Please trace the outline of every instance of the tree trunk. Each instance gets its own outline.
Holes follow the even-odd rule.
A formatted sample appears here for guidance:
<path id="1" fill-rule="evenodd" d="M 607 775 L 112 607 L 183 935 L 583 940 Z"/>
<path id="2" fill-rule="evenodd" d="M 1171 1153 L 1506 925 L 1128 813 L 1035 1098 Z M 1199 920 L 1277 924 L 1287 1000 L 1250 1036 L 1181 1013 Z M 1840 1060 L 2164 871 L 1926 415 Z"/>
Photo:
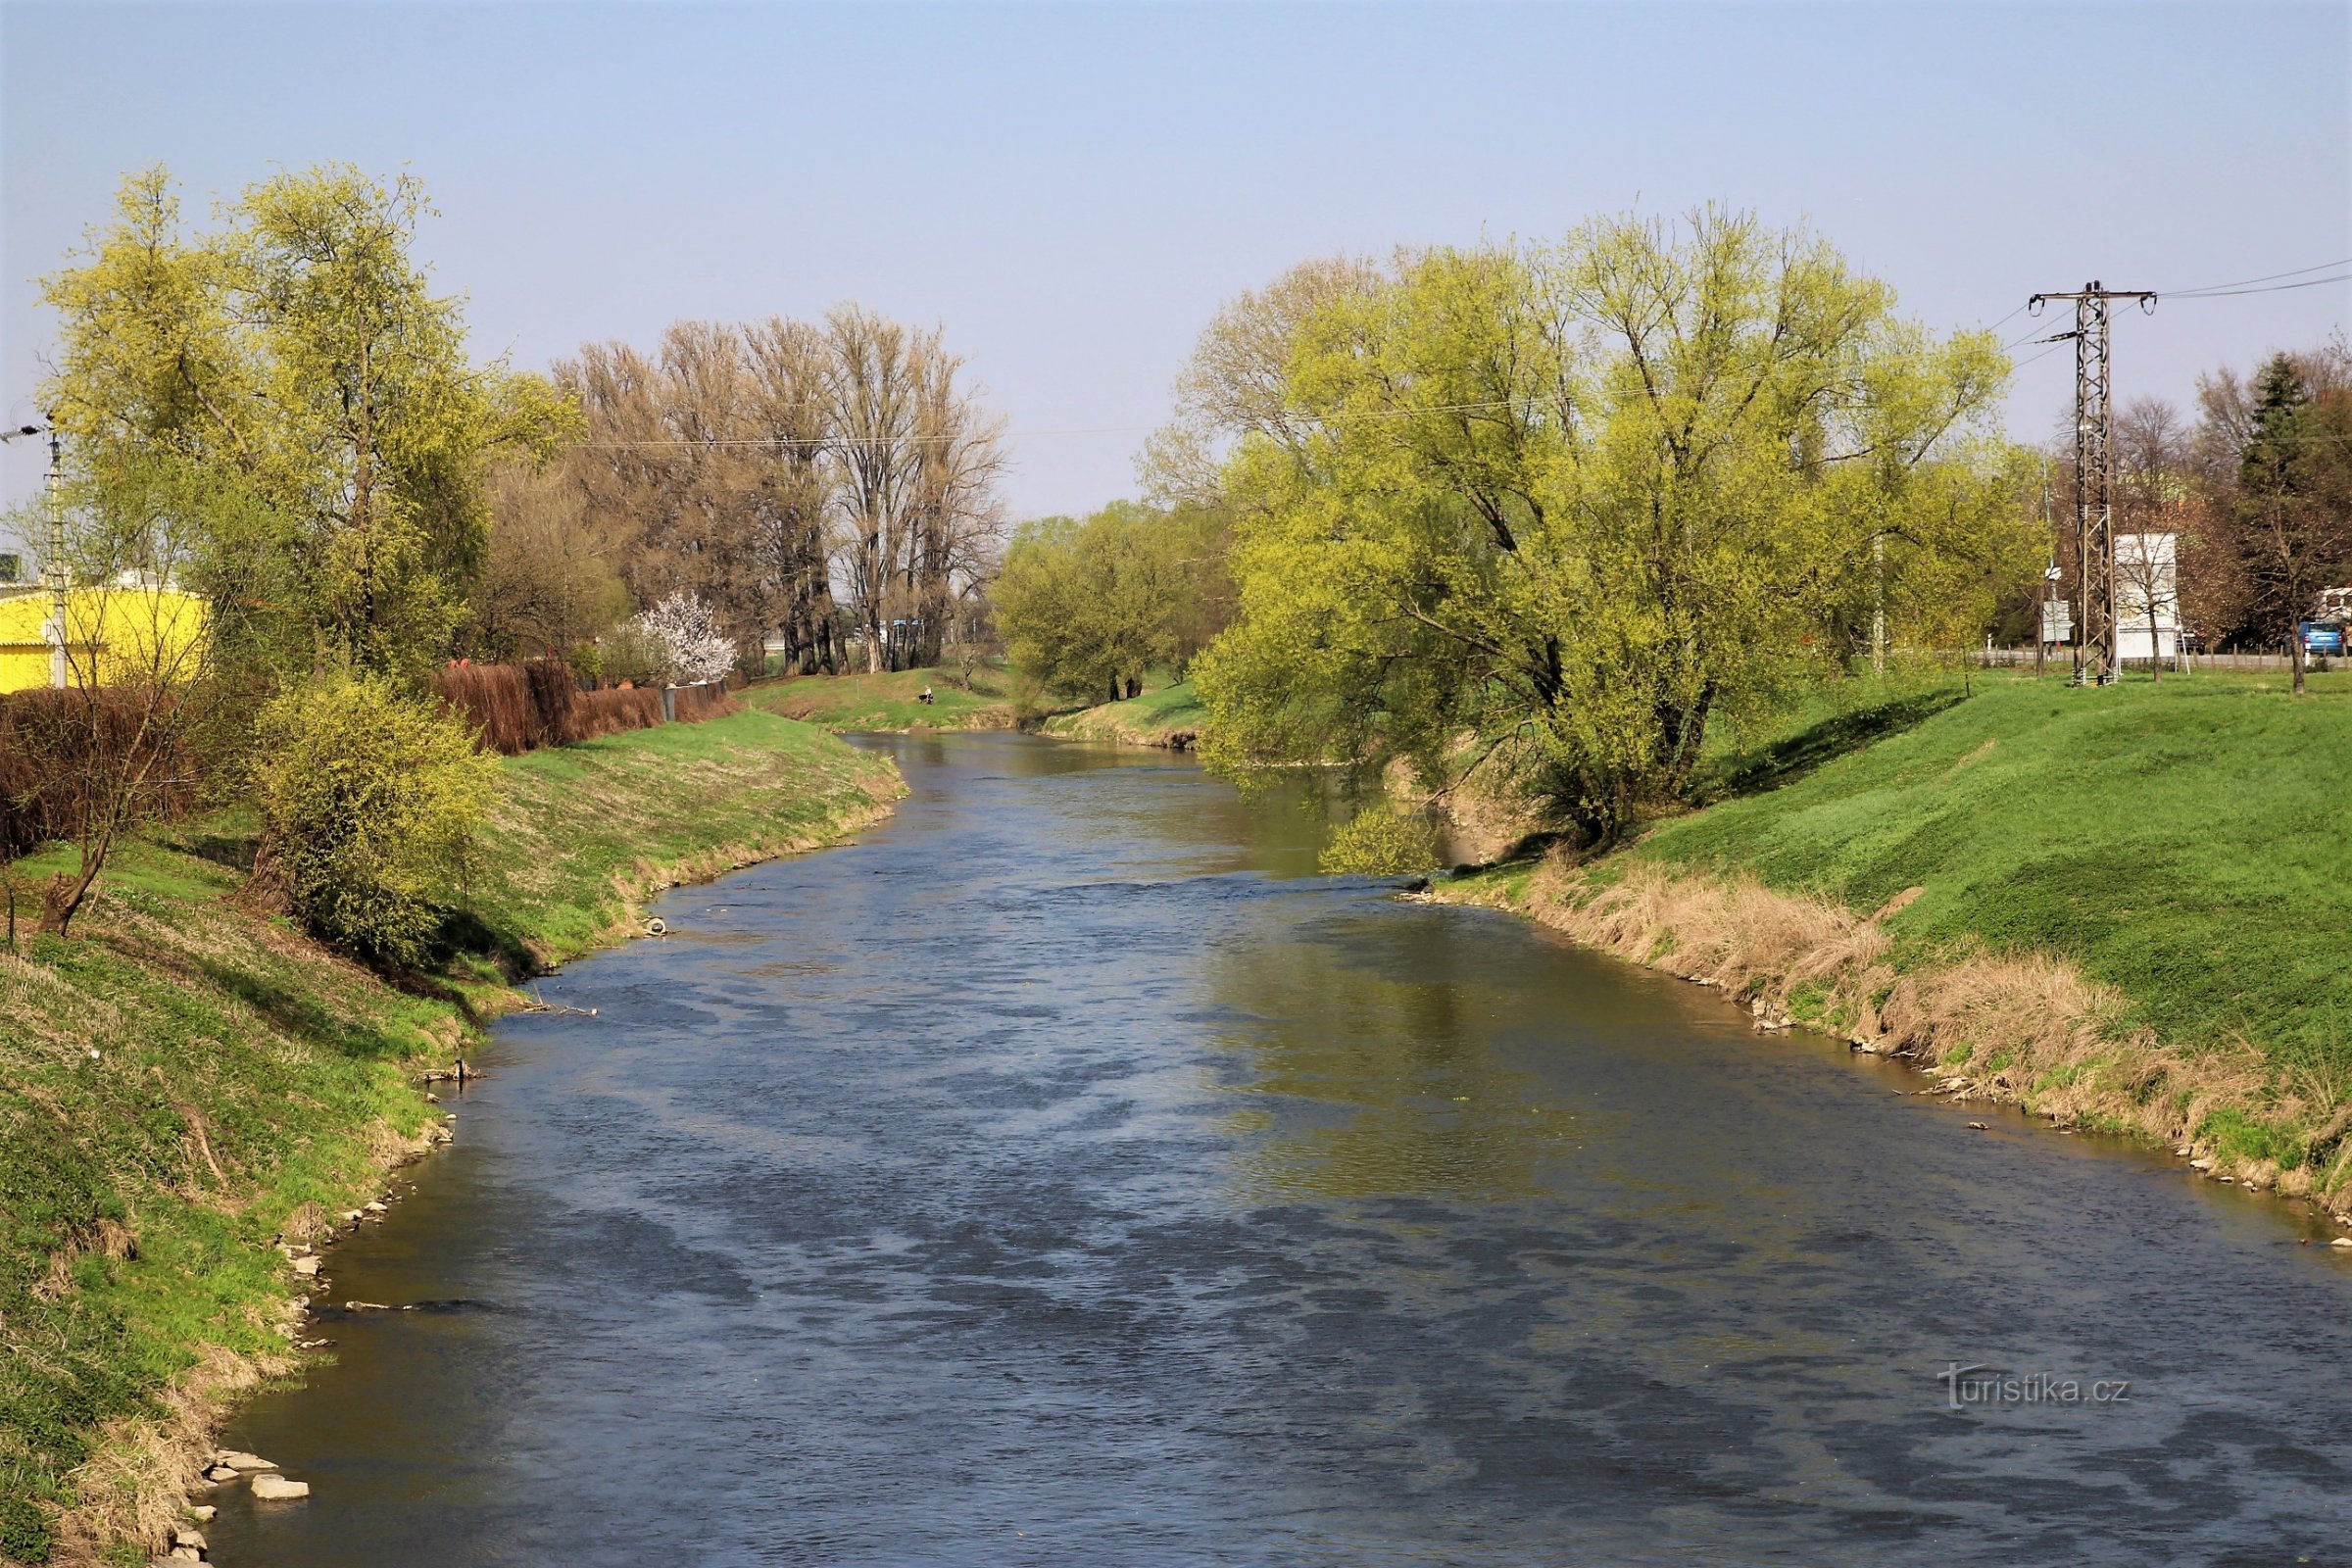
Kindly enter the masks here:
<path id="1" fill-rule="evenodd" d="M 2292 691 L 2298 695 L 2306 691 L 2306 650 L 2299 623 L 2290 625 L 2289 652 L 2292 674 Z"/>

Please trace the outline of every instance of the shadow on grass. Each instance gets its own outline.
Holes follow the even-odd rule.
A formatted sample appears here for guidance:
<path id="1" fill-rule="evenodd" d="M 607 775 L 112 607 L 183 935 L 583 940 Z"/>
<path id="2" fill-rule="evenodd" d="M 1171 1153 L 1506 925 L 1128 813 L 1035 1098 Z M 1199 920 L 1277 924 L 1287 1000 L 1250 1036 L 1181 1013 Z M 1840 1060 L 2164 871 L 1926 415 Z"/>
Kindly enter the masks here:
<path id="1" fill-rule="evenodd" d="M 455 907 L 446 910 L 429 946 L 429 961 L 438 968 L 464 957 L 486 957 L 510 985 L 539 974 L 539 964 L 516 934 L 489 924 L 470 908 Z M 440 1000 L 462 1001 L 461 995 L 453 990 Z M 386 979 L 397 985 L 401 982 L 388 973 Z"/>
<path id="2" fill-rule="evenodd" d="M 279 984 L 228 964 L 208 961 L 198 964 L 204 974 L 223 992 L 244 1002 L 269 1020 L 279 1033 L 323 1046 L 350 1059 L 378 1059 L 405 1055 L 405 1047 L 381 1031 L 337 1013 L 318 995 Z"/>
<path id="3" fill-rule="evenodd" d="M 1836 715 L 1793 735 L 1729 758 L 1702 773 L 1693 790 L 1691 805 L 1702 807 L 1730 799 L 1768 792 L 1793 782 L 1829 762 L 1913 727 L 1964 701 L 1964 691 L 1952 689 L 1929 692 Z"/>

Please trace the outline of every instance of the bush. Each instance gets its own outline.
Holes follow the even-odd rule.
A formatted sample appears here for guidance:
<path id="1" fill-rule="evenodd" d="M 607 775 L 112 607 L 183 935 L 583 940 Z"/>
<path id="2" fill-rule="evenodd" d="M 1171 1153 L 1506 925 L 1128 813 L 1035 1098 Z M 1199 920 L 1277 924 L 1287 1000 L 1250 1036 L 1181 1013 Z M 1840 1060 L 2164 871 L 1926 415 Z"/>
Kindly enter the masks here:
<path id="1" fill-rule="evenodd" d="M 1440 863 L 1439 844 L 1433 824 L 1425 814 L 1401 812 L 1387 804 L 1370 805 L 1338 829 L 1320 858 L 1320 868 L 1330 874 L 1394 875 L 1431 870 Z"/>
<path id="2" fill-rule="evenodd" d="M 109 775 L 128 775 L 145 763 L 154 782 L 133 802 L 139 815 L 176 816 L 194 802 L 199 764 L 179 724 L 164 721 L 142 693 L 133 689 L 65 690 L 34 688 L 0 697 L 0 862 L 27 854 L 49 840 L 73 837 L 82 823 L 87 793 Z"/>
<path id="3" fill-rule="evenodd" d="M 437 894 L 458 873 L 493 797 L 498 763 L 475 750 L 466 726 L 435 704 L 405 698 L 386 681 L 358 677 L 332 679 L 289 691 L 264 708 L 257 725 L 257 792 L 265 820 L 260 867 L 284 894 L 290 910 L 318 937 L 365 956 L 407 963 L 418 960 L 441 916 Z"/>

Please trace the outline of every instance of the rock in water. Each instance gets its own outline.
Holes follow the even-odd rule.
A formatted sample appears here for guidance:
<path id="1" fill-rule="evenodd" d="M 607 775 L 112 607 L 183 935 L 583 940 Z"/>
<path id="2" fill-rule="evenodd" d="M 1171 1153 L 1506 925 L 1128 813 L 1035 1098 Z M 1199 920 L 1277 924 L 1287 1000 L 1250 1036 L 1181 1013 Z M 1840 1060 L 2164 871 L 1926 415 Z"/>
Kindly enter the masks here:
<path id="1" fill-rule="evenodd" d="M 273 1463 L 249 1452 L 234 1450 L 223 1450 L 216 1456 L 216 1464 L 239 1473 L 275 1472 L 279 1467 Z"/>
<path id="2" fill-rule="evenodd" d="M 310 1492 L 309 1483 L 289 1480 L 273 1472 L 255 1475 L 251 1483 L 251 1490 L 255 1497 L 264 1500 L 282 1500 L 306 1497 Z"/>

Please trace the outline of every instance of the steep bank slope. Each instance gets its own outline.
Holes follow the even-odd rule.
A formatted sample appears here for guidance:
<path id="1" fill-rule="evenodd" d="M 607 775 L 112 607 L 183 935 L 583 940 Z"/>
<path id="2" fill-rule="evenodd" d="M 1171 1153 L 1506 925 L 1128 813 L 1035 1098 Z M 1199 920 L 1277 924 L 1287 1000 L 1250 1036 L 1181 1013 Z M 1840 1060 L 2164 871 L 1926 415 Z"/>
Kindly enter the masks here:
<path id="1" fill-rule="evenodd" d="M 0 1556 L 31 1563 L 159 1551 L 220 1399 L 258 1375 L 287 1368 L 300 1315 L 293 1267 L 274 1243 L 307 1244 L 374 1193 L 387 1166 L 429 1146 L 440 1123 L 416 1078 L 423 1062 L 445 1062 L 509 997 L 476 959 L 472 979 L 397 989 L 238 902 L 246 845 L 232 826 L 216 823 L 127 848 L 69 943 L 21 935 L 17 953 L 0 952 Z M 509 761 L 510 792 L 471 881 L 480 927 L 512 956 L 567 956 L 624 926 L 632 899 L 651 887 L 826 839 L 873 818 L 899 787 L 888 765 L 791 720 L 750 711 L 704 724 L 668 726 Z"/>
<path id="2" fill-rule="evenodd" d="M 2083 693 L 2025 678 L 1993 680 L 1952 707 L 1916 703 L 1881 735 L 1849 713 L 1823 725 L 1869 742 L 1839 757 L 1836 734 L 1791 735 L 1745 771 L 1752 782 L 1781 783 L 1658 826 L 1633 847 L 1591 865 L 1504 869 L 1448 886 L 1447 895 L 1509 903 L 1598 946 L 1731 989 L 1771 1020 L 1793 1015 L 1924 1059 L 1965 1093 L 2014 1101 L 2056 1117 L 2136 1130 L 2186 1149 L 2220 1175 L 2338 1197 L 2352 1152 L 2352 692 L 2337 686 L 2297 700 L 2269 682 L 2206 675 Z"/>

